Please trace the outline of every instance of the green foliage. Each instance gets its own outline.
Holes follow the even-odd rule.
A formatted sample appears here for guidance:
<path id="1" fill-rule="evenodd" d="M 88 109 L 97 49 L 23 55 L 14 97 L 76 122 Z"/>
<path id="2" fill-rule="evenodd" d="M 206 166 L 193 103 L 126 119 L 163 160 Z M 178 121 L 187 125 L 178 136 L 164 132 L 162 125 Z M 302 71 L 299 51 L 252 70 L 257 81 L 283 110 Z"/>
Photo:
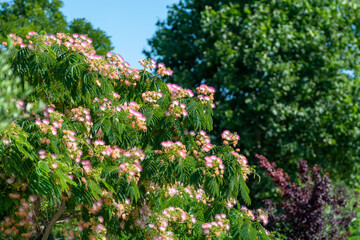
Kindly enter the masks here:
<path id="1" fill-rule="evenodd" d="M 174 81 L 186 87 L 195 86 L 205 83 L 215 87 L 218 91 L 215 95 L 217 108 L 214 117 L 215 132 L 219 133 L 224 127 L 240 133 L 242 148 L 249 155 L 260 153 L 271 158 L 294 177 L 298 160 L 306 159 L 311 164 L 318 164 L 331 173 L 333 179 L 344 180 L 351 185 L 357 185 L 359 181 L 360 146 L 359 111 L 359 41 L 360 1 L 311 1 L 307 0 L 241 1 L 200 1 L 186 0 L 172 6 L 169 10 L 167 21 L 158 22 L 158 30 L 149 42 L 152 48 L 148 55 L 172 68 L 174 72 Z"/>
<path id="2" fill-rule="evenodd" d="M 176 239 L 204 239 L 208 238 L 229 239 L 268 239 L 272 238 L 260 224 L 266 215 L 254 217 L 248 210 L 240 209 L 241 204 L 250 204 L 249 192 L 245 181 L 254 168 L 248 167 L 245 157 L 227 143 L 219 146 L 212 145 L 205 131 L 212 130 L 212 109 L 209 104 L 190 94 L 190 90 L 177 87 L 177 92 L 172 91 L 161 76 L 149 72 L 152 68 L 148 59 L 143 70 L 131 69 L 117 54 L 109 54 L 105 57 L 99 57 L 87 36 L 74 37 L 72 43 L 68 34 L 58 34 L 54 37 L 32 33 L 28 45 L 24 46 L 16 35 L 11 37 L 16 41 L 9 45 L 8 60 L 12 70 L 20 78 L 9 78 L 20 85 L 30 85 L 33 91 L 21 96 L 28 103 L 43 101 L 48 105 L 39 113 L 33 112 L 18 119 L 0 133 L 0 190 L 0 238 L 18 239 L 29 238 L 37 239 L 66 238 L 101 239 L 117 236 L 122 239 L 153 239 L 157 237 L 170 237 Z"/>
<path id="3" fill-rule="evenodd" d="M 24 113 L 36 109 L 30 104 L 26 104 L 23 100 L 31 93 L 32 89 L 27 83 L 21 84 L 21 80 L 13 74 L 13 71 L 8 63 L 11 53 L 12 48 L 8 50 L 0 53 L 0 132 L 7 128 L 11 122 L 21 117 L 25 117 Z"/>

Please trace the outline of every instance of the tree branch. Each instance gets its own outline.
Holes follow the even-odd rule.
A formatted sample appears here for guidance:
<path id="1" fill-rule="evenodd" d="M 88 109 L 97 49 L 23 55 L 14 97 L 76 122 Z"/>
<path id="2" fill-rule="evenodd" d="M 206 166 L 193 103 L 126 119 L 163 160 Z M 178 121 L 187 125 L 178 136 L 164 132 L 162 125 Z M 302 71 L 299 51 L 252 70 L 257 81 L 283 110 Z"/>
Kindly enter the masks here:
<path id="1" fill-rule="evenodd" d="M 56 223 L 57 221 L 61 216 L 65 210 L 66 206 L 65 200 L 62 200 L 61 203 L 59 211 L 53 216 L 50 222 L 46 228 L 46 229 L 42 238 L 42 240 L 47 240 L 50 234 L 53 227 Z"/>
<path id="2" fill-rule="evenodd" d="M 34 211 L 35 213 L 35 217 L 38 218 L 39 210 L 40 212 L 41 202 L 41 195 L 39 194 L 34 204 L 35 206 L 33 207 L 35 207 Z"/>

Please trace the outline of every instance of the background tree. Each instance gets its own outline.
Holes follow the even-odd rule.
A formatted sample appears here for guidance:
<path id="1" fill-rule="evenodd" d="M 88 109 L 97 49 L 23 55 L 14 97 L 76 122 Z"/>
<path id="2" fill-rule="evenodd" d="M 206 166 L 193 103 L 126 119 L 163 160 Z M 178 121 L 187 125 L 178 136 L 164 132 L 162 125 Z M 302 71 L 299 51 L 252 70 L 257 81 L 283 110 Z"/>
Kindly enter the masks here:
<path id="1" fill-rule="evenodd" d="M 31 31 L 47 33 L 48 34 L 52 34 L 60 32 L 79 33 L 88 35 L 96 44 L 94 47 L 100 54 L 104 54 L 114 49 L 109 36 L 107 36 L 105 32 L 98 28 L 96 30 L 85 18 L 75 19 L 69 23 L 67 23 L 66 18 L 60 9 L 63 5 L 62 0 L 14 0 L 10 2 L 0 3 L 0 42 L 5 42 L 9 33 L 14 33 L 23 38 Z"/>
<path id="2" fill-rule="evenodd" d="M 214 117 L 215 132 L 225 127 L 240 133 L 242 149 L 251 156 L 258 152 L 269 157 L 294 177 L 298 160 L 307 159 L 310 165 L 317 163 L 331 173 L 331 178 L 345 180 L 351 184 L 358 184 L 360 157 L 359 102 L 359 42 L 360 4 L 359 0 L 351 1 L 276 0 L 270 1 L 215 1 L 185 0 L 170 7 L 167 20 L 157 23 L 158 29 L 149 43 L 153 50 L 145 53 L 170 67 L 174 70 L 174 81 L 188 87 L 206 83 L 220 90 L 215 95 L 217 108 Z"/>

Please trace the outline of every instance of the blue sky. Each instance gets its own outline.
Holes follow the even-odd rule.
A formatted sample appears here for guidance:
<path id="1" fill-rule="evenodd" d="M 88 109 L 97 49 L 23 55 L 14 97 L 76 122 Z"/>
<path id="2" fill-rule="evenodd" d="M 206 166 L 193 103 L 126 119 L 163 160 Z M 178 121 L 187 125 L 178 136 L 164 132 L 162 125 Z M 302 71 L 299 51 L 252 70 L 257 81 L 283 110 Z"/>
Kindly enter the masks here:
<path id="1" fill-rule="evenodd" d="M 101 0 L 63 0 L 64 4 L 62 11 L 66 17 L 68 22 L 75 18 L 85 18 L 91 22 L 95 28 L 99 28 L 103 30 L 110 36 L 115 47 L 114 51 L 122 56 L 129 63 L 131 67 L 139 67 L 138 61 L 146 57 L 141 53 L 145 47 L 149 48 L 147 44 L 147 39 L 152 37 L 156 29 L 155 23 L 159 20 L 165 20 L 167 16 L 167 6 L 179 2 L 179 0 Z"/>

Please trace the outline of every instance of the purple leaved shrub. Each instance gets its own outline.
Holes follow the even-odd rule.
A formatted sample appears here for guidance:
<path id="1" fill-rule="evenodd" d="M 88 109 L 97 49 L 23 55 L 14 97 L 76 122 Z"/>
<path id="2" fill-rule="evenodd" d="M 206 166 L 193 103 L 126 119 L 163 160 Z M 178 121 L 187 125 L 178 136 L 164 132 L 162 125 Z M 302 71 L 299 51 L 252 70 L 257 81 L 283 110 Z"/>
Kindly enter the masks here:
<path id="1" fill-rule="evenodd" d="M 288 239 L 300 240 L 315 239 L 345 239 L 350 236 L 349 229 L 352 221 L 356 215 L 357 201 L 350 204 L 350 200 L 355 198 L 357 199 L 357 195 L 348 193 L 344 187 L 336 186 L 332 184 L 328 174 L 323 174 L 321 169 L 315 164 L 312 169 L 308 166 L 306 161 L 300 161 L 298 169 L 298 183 L 290 182 L 290 176 L 280 168 L 276 169 L 276 163 L 271 163 L 263 155 L 255 155 L 261 168 L 264 169 L 274 182 L 280 189 L 280 194 L 283 200 L 282 202 L 276 203 L 270 200 L 265 200 L 266 210 L 268 211 L 269 223 L 266 227 L 270 230 L 274 230 L 282 234 L 286 235 Z"/>

